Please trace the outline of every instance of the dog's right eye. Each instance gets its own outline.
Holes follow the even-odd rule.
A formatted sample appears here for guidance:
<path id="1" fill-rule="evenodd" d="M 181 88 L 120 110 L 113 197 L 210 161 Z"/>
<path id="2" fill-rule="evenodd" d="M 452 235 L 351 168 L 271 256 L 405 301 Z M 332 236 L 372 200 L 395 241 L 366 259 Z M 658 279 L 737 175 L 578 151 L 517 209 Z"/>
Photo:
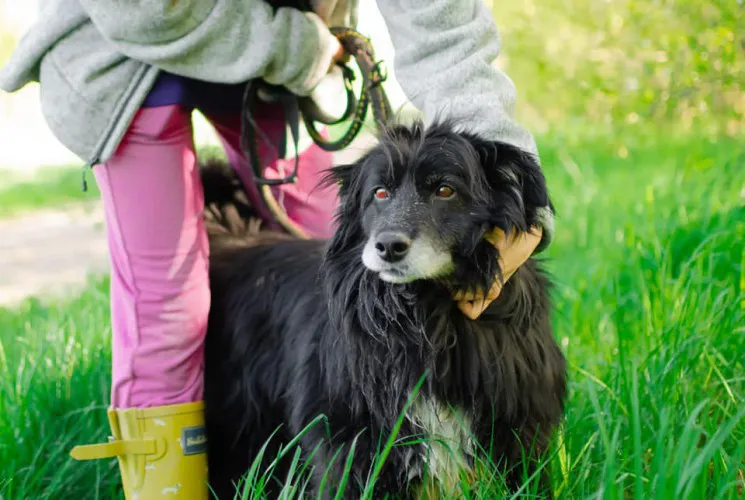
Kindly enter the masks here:
<path id="1" fill-rule="evenodd" d="M 374 192 L 374 196 L 376 200 L 381 201 L 387 200 L 390 197 L 390 193 L 384 188 L 376 188 Z"/>
<path id="2" fill-rule="evenodd" d="M 436 192 L 436 197 L 444 199 L 448 199 L 452 198 L 455 194 L 455 190 L 447 184 L 441 184 Z"/>

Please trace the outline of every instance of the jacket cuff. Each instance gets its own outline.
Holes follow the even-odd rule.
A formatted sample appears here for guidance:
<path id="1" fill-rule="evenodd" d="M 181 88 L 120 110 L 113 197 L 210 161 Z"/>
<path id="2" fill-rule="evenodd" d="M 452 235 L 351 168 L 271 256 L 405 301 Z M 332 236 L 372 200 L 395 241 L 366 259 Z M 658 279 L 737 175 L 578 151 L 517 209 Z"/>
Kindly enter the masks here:
<path id="1" fill-rule="evenodd" d="M 317 32 L 318 47 L 317 54 L 302 78 L 286 83 L 285 87 L 294 94 L 301 96 L 305 96 L 309 95 L 328 73 L 332 64 L 333 58 L 340 46 L 338 39 L 333 35 L 320 17 L 310 11 L 304 15 L 311 21 Z"/>

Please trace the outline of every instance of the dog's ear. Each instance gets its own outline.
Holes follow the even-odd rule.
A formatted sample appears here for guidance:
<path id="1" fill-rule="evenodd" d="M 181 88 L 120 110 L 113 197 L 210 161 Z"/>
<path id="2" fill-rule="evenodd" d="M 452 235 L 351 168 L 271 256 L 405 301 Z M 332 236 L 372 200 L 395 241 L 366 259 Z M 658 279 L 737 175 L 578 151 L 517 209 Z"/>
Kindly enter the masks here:
<path id="1" fill-rule="evenodd" d="M 353 192 L 357 183 L 358 174 L 365 157 L 364 157 L 353 163 L 336 165 L 326 170 L 324 175 L 319 184 L 320 186 L 325 187 L 336 185 L 339 190 L 339 195 L 342 200 L 348 198 L 349 194 Z"/>
<path id="2" fill-rule="evenodd" d="M 327 170 L 325 175 L 320 183 L 325 187 L 336 184 L 340 190 L 341 189 L 348 186 L 353 177 L 353 175 L 356 164 L 343 164 L 334 166 Z"/>
<path id="3" fill-rule="evenodd" d="M 493 142 L 474 140 L 485 175 L 490 188 L 494 192 L 493 205 L 494 224 L 506 231 L 514 227 L 524 231 L 534 225 L 540 225 L 542 211 L 548 208 L 553 212 L 553 205 L 550 199 L 545 178 L 540 166 L 534 155 L 509 144 L 497 141 Z"/>
<path id="4" fill-rule="evenodd" d="M 545 176 L 535 156 L 527 152 L 511 146 L 505 145 L 509 152 L 507 156 L 511 159 L 511 164 L 513 169 L 517 174 L 521 181 L 524 204 L 527 210 L 534 212 L 539 209 L 548 207 L 553 211 L 553 205 L 549 194 Z M 528 223 L 535 224 L 536 220 L 529 219 Z"/>
<path id="5" fill-rule="evenodd" d="M 355 246 L 360 239 L 359 228 L 359 222 L 361 215 L 360 173 L 367 154 L 354 163 L 338 165 L 327 170 L 321 184 L 325 186 L 336 185 L 339 191 L 339 204 L 335 216 L 337 228 L 329 241 L 328 255 L 333 255 L 343 253 Z"/>

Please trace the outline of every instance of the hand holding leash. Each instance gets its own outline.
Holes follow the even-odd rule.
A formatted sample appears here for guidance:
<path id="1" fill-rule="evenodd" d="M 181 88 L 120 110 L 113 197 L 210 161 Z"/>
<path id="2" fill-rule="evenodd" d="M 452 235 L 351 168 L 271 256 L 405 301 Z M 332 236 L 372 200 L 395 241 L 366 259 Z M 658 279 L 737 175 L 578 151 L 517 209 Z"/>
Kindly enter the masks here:
<path id="1" fill-rule="evenodd" d="M 338 151 L 348 146 L 357 136 L 364 122 L 369 107 L 372 111 L 376 126 L 381 127 L 388 123 L 393 116 L 390 104 L 382 84 L 388 78 L 381 61 L 377 61 L 371 41 L 366 37 L 353 29 L 336 27 L 329 29 L 337 38 L 342 48 L 334 57 L 335 63 L 342 68 L 347 94 L 347 108 L 343 116 L 337 119 L 328 116 L 309 98 L 298 99 L 302 119 L 310 136 L 317 145 L 327 151 Z M 339 139 L 332 141 L 326 139 L 315 129 L 315 123 L 334 125 L 350 120 L 351 126 Z M 359 99 L 355 95 L 351 84 L 355 79 L 355 74 L 346 62 L 353 58 L 362 73 L 362 87 Z"/>
<path id="2" fill-rule="evenodd" d="M 477 319 L 500 294 L 505 283 L 532 254 L 541 240 L 542 234 L 542 227 L 533 227 L 530 231 L 507 235 L 498 227 L 484 236 L 499 252 L 500 267 L 502 271 L 502 281 L 497 276 L 488 294 L 481 290 L 471 293 L 456 292 L 453 297 L 458 303 L 459 309 L 468 317 L 473 320 Z"/>
<path id="3" fill-rule="evenodd" d="M 337 50 L 334 55 L 332 59 L 332 63 L 329 69 L 330 72 L 336 64 L 345 64 L 349 62 L 350 56 L 344 49 L 343 45 L 338 40 L 340 39 L 336 38 L 338 46 Z"/>

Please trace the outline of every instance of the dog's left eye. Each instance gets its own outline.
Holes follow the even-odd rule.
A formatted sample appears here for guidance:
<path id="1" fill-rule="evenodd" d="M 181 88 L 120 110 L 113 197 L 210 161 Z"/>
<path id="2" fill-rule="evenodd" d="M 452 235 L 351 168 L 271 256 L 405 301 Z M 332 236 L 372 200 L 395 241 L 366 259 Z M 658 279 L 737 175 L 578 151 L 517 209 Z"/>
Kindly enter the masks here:
<path id="1" fill-rule="evenodd" d="M 374 192 L 374 196 L 377 200 L 381 201 L 386 200 L 390 197 L 390 195 L 389 191 L 384 188 L 376 188 Z"/>
<path id="2" fill-rule="evenodd" d="M 444 199 L 448 199 L 454 196 L 455 190 L 450 186 L 444 184 L 439 186 L 436 192 L 436 197 Z"/>

